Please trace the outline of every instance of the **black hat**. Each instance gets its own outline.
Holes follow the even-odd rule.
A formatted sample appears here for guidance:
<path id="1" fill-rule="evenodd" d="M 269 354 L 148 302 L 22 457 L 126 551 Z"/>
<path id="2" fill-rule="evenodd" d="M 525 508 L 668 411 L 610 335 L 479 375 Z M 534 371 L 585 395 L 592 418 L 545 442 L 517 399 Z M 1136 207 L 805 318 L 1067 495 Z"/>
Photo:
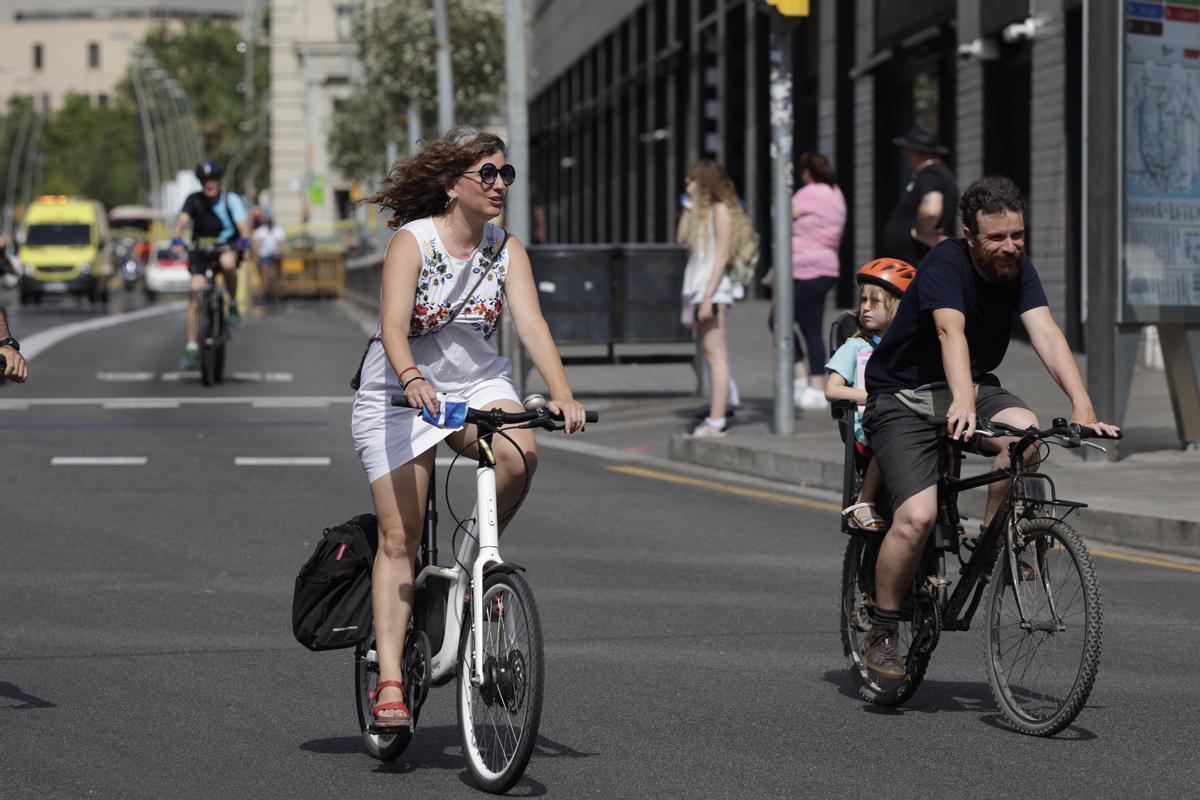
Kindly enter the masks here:
<path id="1" fill-rule="evenodd" d="M 939 143 L 937 133 L 926 124 L 918 123 L 913 125 L 905 136 L 893 138 L 893 144 L 900 148 L 910 149 L 921 153 L 941 155 L 949 155 L 949 149 Z"/>

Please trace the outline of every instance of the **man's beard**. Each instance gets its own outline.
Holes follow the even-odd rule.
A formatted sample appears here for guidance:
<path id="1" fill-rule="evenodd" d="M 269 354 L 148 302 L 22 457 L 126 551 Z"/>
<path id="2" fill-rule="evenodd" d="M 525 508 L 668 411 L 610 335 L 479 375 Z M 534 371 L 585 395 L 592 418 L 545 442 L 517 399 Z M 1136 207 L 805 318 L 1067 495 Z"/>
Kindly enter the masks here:
<path id="1" fill-rule="evenodd" d="M 978 249 L 972 248 L 972 257 L 979 272 L 988 282 L 997 283 L 1006 283 L 1015 279 L 1019 273 L 1024 257 L 1023 249 L 1010 256 L 1001 253 L 989 254 Z"/>

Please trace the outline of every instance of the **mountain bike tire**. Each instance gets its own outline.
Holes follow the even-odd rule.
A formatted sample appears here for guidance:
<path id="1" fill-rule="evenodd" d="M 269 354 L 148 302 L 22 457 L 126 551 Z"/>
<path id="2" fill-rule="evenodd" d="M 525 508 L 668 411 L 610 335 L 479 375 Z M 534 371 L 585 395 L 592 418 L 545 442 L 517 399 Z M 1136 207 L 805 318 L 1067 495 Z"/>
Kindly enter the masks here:
<path id="1" fill-rule="evenodd" d="M 1085 706 L 1096 677 L 1102 642 L 1102 605 L 1098 579 L 1092 559 L 1079 535 L 1068 524 L 1050 517 L 1021 522 L 1018 535 L 1022 548 L 1018 555 L 1034 571 L 1033 580 L 1013 580 L 1012 567 L 1006 563 L 993 574 L 986 610 L 986 663 L 991 692 L 1007 722 L 1020 732 L 1039 737 L 1053 736 L 1069 726 Z M 1027 619 L 1021 620 L 1014 597 L 1020 591 Z"/>

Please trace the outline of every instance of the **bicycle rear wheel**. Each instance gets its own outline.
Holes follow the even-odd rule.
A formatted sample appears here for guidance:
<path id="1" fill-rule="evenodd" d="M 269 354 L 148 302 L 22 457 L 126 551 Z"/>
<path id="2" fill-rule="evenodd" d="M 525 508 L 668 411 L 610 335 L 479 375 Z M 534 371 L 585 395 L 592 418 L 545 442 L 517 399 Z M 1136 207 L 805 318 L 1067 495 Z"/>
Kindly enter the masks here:
<path id="1" fill-rule="evenodd" d="M 1018 556 L 1033 572 L 1033 580 L 1014 579 L 1007 563 L 994 573 L 987 608 L 987 670 L 992 693 L 1004 716 L 1018 730 L 1029 735 L 1052 736 L 1070 725 L 1082 709 L 1093 686 L 1101 648 L 1101 597 L 1094 565 L 1081 538 L 1071 527 L 1056 519 L 1044 518 L 1023 523 L 1019 529 Z"/>
<path id="2" fill-rule="evenodd" d="M 379 668 L 377 655 L 375 649 L 375 638 L 373 633 L 355 647 L 355 681 L 357 714 L 365 750 L 373 757 L 385 761 L 390 761 L 400 756 L 407 747 L 412 737 L 411 731 L 385 735 L 372 733 L 369 728 L 373 720 L 371 711 L 376 702 L 369 697 L 379 684 Z"/>
<path id="3" fill-rule="evenodd" d="M 482 790 L 493 793 L 505 793 L 521 778 L 530 758 L 537 738 L 543 699 L 543 643 L 539 615 L 529 586 L 521 575 L 514 573 L 493 573 L 484 579 L 483 683 L 477 686 L 472 684 L 471 677 L 474 662 L 471 625 L 465 625 L 461 639 L 458 678 L 458 721 L 471 779 Z"/>
<path id="4" fill-rule="evenodd" d="M 885 681 L 870 672 L 865 660 L 864 651 L 866 635 L 871 629 L 870 609 L 874 604 L 875 565 L 882 536 L 875 534 L 857 534 L 850 536 L 844 556 L 839 624 L 846 661 L 860 696 L 869 703 L 884 706 L 896 706 L 902 704 L 912 696 L 922 681 L 929 662 L 930 653 L 913 653 L 908 659 L 909 670 L 901 681 Z M 914 629 L 919 626 L 919 621 L 901 624 L 899 630 L 902 655 L 911 651 Z"/>

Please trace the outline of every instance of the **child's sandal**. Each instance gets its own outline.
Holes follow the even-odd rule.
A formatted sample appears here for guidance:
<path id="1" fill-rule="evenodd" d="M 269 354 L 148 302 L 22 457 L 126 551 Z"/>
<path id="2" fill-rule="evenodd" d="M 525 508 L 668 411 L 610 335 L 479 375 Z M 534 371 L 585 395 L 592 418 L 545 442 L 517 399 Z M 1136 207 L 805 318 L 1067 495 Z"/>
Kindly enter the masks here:
<path id="1" fill-rule="evenodd" d="M 841 515 L 846 518 L 850 527 L 867 532 L 883 532 L 886 528 L 886 521 L 874 511 L 875 506 L 874 502 L 860 502 L 851 505 L 842 510 Z M 864 509 L 868 513 L 861 513 Z"/>

